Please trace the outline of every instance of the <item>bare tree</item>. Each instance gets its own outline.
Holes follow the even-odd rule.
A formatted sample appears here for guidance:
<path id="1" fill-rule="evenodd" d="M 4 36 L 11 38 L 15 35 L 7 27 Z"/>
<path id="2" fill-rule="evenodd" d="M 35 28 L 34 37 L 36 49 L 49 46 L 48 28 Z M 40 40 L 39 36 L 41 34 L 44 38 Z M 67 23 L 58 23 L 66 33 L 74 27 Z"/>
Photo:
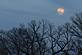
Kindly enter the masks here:
<path id="1" fill-rule="evenodd" d="M 77 39 L 78 41 L 77 36 L 81 37 L 81 31 L 79 27 L 82 27 L 80 26 L 78 27 L 77 25 L 73 25 L 69 23 L 63 24 L 65 25 L 56 26 L 52 23 L 50 23 L 46 20 L 36 21 L 37 20 L 32 20 L 27 26 L 21 25 L 19 27 L 15 28 L 12 29 L 7 31 L 1 32 L 0 33 L 1 35 L 0 40 L 2 44 L 3 42 L 3 46 L 1 47 L 5 47 L 6 52 L 7 50 L 8 55 L 10 54 L 11 55 L 24 55 L 22 54 L 29 55 L 59 55 L 57 54 L 62 55 L 71 55 L 70 52 L 74 52 L 76 55 L 75 51 L 76 51 L 78 46 L 77 43 L 78 45 Z M 76 24 L 76 21 L 72 21 Z M 81 48 L 79 49 L 78 47 L 79 52 L 81 49 Z M 4 48 L 3 49 L 4 51 Z"/>
<path id="2" fill-rule="evenodd" d="M 48 36 L 49 36 L 50 49 L 49 52 L 51 50 L 52 55 L 65 53 L 65 51 L 70 51 L 72 49 L 70 48 L 71 46 L 68 48 L 67 46 L 71 43 L 72 39 L 72 38 L 69 32 L 70 28 L 70 24 L 67 23 L 67 24 L 63 26 L 58 26 L 56 29 L 53 25 L 49 24 Z"/>
<path id="3" fill-rule="evenodd" d="M 32 39 L 32 43 L 31 41 L 32 45 L 31 50 L 32 48 L 31 52 L 32 50 L 32 55 L 34 54 L 37 55 L 35 54 L 40 55 L 44 55 L 45 53 L 46 44 L 45 39 L 47 38 L 46 35 L 47 32 L 46 23 L 44 20 L 38 22 L 38 23 L 34 20 L 30 22 L 32 23 L 29 24 L 29 27 L 30 25 L 29 30 L 31 30 L 32 35 L 31 33 Z M 35 51 L 33 47 L 34 45 L 33 44 L 35 44 L 36 47 L 34 48 L 36 48 Z M 33 54 L 33 49 L 35 52 Z M 37 48 L 37 47 L 38 47 L 39 48 Z M 38 53 L 37 54 L 37 52 L 38 52 Z"/>
<path id="4" fill-rule="evenodd" d="M 75 36 L 77 37 L 78 46 L 77 44 L 78 51 L 78 55 L 81 55 L 82 53 L 82 45 L 81 47 L 82 43 L 82 13 L 78 13 L 80 14 L 76 14 L 76 15 L 72 17 L 72 24 L 73 22 L 72 29 L 73 31 L 70 32 L 74 35 L 72 36 Z"/>

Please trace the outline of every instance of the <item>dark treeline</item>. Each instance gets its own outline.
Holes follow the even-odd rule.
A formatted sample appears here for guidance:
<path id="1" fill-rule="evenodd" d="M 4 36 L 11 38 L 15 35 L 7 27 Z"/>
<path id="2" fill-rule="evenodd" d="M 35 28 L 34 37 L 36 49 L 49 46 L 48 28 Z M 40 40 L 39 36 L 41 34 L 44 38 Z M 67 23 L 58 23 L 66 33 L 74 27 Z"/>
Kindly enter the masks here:
<path id="1" fill-rule="evenodd" d="M 74 15 L 76 16 L 71 17 L 72 23 L 65 23 L 64 25 L 56 26 L 54 24 L 47 22 L 49 21 L 43 20 L 39 21 L 33 20 L 26 26 L 24 25 L 20 25 L 20 27 L 16 27 L 11 29 L 11 30 L 6 31 L 0 30 L 0 55 L 82 55 L 82 13 L 78 14 Z"/>

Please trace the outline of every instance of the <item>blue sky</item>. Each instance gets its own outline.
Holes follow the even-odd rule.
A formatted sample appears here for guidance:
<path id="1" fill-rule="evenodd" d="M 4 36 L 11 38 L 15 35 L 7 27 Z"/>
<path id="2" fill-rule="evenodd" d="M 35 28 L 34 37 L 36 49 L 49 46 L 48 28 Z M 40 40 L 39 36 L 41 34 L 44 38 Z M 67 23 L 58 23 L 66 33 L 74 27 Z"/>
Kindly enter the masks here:
<path id="1" fill-rule="evenodd" d="M 70 16 L 72 16 L 76 13 L 82 12 L 82 0 L 0 0 L 0 29 L 10 28 L 16 26 L 17 26 L 21 23 L 27 23 L 32 19 L 46 19 L 50 20 L 50 21 L 55 23 L 56 24 L 62 24 L 66 22 L 69 22 L 70 20 Z M 59 15 L 56 11 L 57 7 L 58 9 L 60 7 L 64 7 L 65 11 L 64 15 Z"/>

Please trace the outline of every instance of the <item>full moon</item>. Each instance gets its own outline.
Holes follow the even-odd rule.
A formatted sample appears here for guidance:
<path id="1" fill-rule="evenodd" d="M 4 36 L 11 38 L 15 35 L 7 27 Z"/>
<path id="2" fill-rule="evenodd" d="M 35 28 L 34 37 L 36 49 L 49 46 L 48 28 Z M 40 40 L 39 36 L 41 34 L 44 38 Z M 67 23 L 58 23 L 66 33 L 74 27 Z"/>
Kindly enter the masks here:
<path id="1" fill-rule="evenodd" d="M 58 14 L 63 15 L 64 13 L 64 8 L 58 8 L 57 11 Z"/>

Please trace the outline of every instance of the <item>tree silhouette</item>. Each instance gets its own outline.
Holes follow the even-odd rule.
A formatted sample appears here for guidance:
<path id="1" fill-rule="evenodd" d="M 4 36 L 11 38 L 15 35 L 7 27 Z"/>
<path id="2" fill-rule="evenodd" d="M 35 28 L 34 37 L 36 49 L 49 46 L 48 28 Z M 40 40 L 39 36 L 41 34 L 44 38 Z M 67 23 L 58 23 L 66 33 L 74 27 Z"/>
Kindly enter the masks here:
<path id="1" fill-rule="evenodd" d="M 81 45 L 81 39 L 80 41 L 82 31 L 81 26 L 81 16 L 77 16 L 76 14 L 76 17 L 72 17 L 72 19 L 73 23 L 65 23 L 64 25 L 56 26 L 52 23 L 51 23 L 47 20 L 41 20 L 39 21 L 33 20 L 29 23 L 28 24 L 27 26 L 21 24 L 19 27 L 15 27 L 9 30 L 5 31 L 1 30 L 0 33 L 0 54 L 3 55 L 74 55 L 78 53 L 78 55 L 82 54 L 81 53 L 81 49 L 82 50 L 80 43 Z M 79 17 L 79 19 L 74 19 L 77 17 Z M 78 38 L 79 36 L 80 38 Z M 74 53 L 71 53 L 72 52 Z"/>
<path id="2" fill-rule="evenodd" d="M 74 30 L 70 32 L 74 35 L 72 36 L 75 36 L 77 37 L 78 47 L 77 45 L 78 51 L 78 55 L 81 55 L 82 53 L 82 45 L 81 47 L 82 43 L 82 13 L 78 13 L 80 14 L 76 14 L 76 15 L 72 17 L 72 24 L 73 22 L 72 30 Z"/>

